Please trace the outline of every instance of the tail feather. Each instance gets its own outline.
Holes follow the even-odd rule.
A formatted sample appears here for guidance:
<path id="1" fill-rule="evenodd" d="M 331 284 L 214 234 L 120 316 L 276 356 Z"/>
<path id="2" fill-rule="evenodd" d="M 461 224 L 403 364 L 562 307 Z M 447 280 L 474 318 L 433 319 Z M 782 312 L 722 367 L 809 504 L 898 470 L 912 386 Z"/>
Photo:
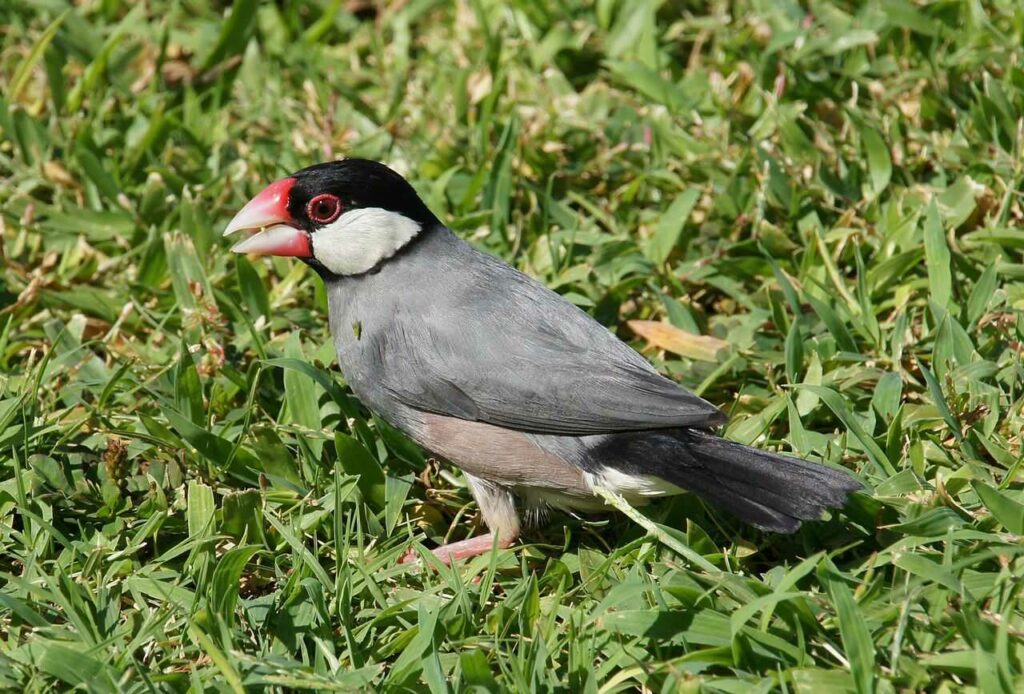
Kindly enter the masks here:
<path id="1" fill-rule="evenodd" d="M 863 485 L 844 472 L 822 465 L 763 451 L 696 430 L 673 430 L 626 441 L 621 437 L 600 458 L 626 470 L 654 475 L 684 489 L 697 493 L 728 510 L 744 521 L 764 530 L 787 533 L 796 531 L 803 521 L 820 519 L 826 509 L 843 507 L 850 493 L 863 489 Z"/>
<path id="2" fill-rule="evenodd" d="M 763 530 L 785 533 L 795 532 L 801 526 L 801 519 L 732 490 L 710 477 L 701 475 L 689 475 L 685 481 L 679 480 L 672 482 L 697 494 L 717 505 L 727 509 L 743 521 Z"/>
<path id="3" fill-rule="evenodd" d="M 850 493 L 863 489 L 863 485 L 844 472 L 822 465 L 763 451 L 705 433 L 691 430 L 682 435 L 690 465 L 664 466 L 661 471 L 667 481 L 703 494 L 744 520 L 760 528 L 777 532 L 792 532 L 799 528 L 802 521 L 820 519 L 826 509 L 843 507 Z"/>

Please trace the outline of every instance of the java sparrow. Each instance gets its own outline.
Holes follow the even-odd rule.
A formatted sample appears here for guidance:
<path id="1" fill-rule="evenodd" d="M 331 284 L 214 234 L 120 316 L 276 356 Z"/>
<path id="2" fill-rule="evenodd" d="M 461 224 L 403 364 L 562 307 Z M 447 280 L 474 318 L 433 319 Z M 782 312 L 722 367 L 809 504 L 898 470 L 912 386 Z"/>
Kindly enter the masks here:
<path id="1" fill-rule="evenodd" d="M 861 484 L 842 471 L 741 445 L 717 436 L 713 430 L 727 419 L 719 409 L 659 374 L 644 358 L 573 304 L 530 277 L 463 241 L 437 218 L 399 174 L 375 161 L 349 159 L 315 165 L 272 183 L 239 211 L 223 232 L 259 231 L 233 246 L 235 253 L 293 256 L 310 265 L 325 281 L 329 307 L 329 323 L 342 373 L 363 403 L 426 449 L 461 468 L 490 533 L 433 550 L 445 562 L 487 552 L 495 541 L 506 548 L 520 536 L 520 510 L 532 514 L 550 508 L 592 510 L 604 505 L 593 493 L 598 484 L 634 503 L 687 490 L 699 494 L 760 529 L 794 532 L 804 520 L 819 519 L 826 508 L 840 507 Z"/>

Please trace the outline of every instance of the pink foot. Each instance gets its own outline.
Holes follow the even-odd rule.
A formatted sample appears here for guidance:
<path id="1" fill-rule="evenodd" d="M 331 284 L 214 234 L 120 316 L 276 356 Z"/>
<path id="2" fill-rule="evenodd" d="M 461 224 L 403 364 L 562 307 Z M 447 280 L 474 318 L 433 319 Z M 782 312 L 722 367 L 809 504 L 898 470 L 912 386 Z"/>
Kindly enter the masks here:
<path id="1" fill-rule="evenodd" d="M 494 537 L 491 532 L 483 535 L 453 543 L 447 544 L 432 550 L 433 554 L 444 563 L 449 565 L 453 562 L 484 554 L 490 550 L 494 543 Z M 399 563 L 404 564 L 414 562 L 419 556 L 415 549 L 410 549 L 400 558 Z M 514 542 L 516 538 L 499 539 L 498 547 L 504 549 L 510 547 Z"/>

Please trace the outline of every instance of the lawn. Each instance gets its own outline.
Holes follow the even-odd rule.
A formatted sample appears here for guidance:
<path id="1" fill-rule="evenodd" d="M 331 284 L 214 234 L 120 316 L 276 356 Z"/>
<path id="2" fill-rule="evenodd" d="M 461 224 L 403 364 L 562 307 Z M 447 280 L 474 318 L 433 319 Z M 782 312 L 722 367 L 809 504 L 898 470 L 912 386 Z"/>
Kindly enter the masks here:
<path id="1" fill-rule="evenodd" d="M 0 691 L 213 691 L 916 692 L 1024 692 L 1024 363 L 1024 6 L 1017 0 L 557 0 L 235 2 L 83 0 L 5 0 L 0 9 Z M 846 467 L 869 487 L 844 509 L 789 536 L 762 533 L 689 495 L 641 509 L 654 535 L 622 514 L 554 518 L 515 547 L 450 568 L 398 566 L 402 553 L 481 532 L 465 481 L 363 409 L 336 368 L 320 279 L 302 263 L 232 256 L 219 233 L 235 210 L 269 181 L 315 162 L 345 155 L 382 159 L 406 175 L 440 217 L 465 238 L 536 276 L 640 349 L 660 370 L 729 412 L 728 438 Z"/>

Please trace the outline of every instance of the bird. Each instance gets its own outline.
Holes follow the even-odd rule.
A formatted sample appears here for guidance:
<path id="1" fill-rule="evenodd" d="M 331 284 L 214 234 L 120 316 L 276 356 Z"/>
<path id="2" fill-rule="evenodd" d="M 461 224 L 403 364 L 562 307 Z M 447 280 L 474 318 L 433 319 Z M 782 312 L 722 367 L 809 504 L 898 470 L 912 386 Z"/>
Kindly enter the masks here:
<path id="1" fill-rule="evenodd" d="M 515 545 L 524 527 L 523 518 L 543 517 L 551 510 L 591 512 L 606 507 L 600 488 L 634 505 L 687 491 L 697 494 L 761 530 L 794 533 L 804 521 L 819 520 L 827 509 L 841 508 L 863 485 L 845 470 L 743 445 L 715 433 L 728 419 L 720 409 L 661 374 L 641 355 L 580 308 L 536 280 L 459 237 L 431 212 L 410 183 L 382 162 L 347 158 L 313 165 L 269 184 L 233 216 L 223 234 L 250 233 L 230 248 L 234 253 L 293 257 L 309 265 L 325 282 L 330 331 L 343 377 L 362 403 L 426 450 L 461 469 L 488 532 L 431 550 L 445 564 Z"/>

